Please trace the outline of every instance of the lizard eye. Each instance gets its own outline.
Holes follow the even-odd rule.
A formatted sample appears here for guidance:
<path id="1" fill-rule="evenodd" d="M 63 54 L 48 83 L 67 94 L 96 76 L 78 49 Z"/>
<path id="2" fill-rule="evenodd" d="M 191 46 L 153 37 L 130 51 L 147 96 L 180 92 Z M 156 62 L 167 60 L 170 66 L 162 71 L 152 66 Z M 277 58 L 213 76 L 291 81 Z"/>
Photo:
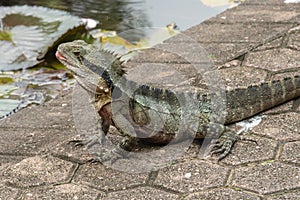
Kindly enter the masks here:
<path id="1" fill-rule="evenodd" d="M 73 53 L 76 57 L 80 56 L 80 51 L 78 50 L 74 50 Z"/>
<path id="2" fill-rule="evenodd" d="M 75 49 L 73 52 L 73 54 L 77 57 L 78 57 L 85 54 L 86 52 L 86 50 L 84 49 Z"/>
<path id="3" fill-rule="evenodd" d="M 80 52 L 78 51 L 73 51 L 73 53 L 75 56 L 79 56 L 80 54 Z"/>

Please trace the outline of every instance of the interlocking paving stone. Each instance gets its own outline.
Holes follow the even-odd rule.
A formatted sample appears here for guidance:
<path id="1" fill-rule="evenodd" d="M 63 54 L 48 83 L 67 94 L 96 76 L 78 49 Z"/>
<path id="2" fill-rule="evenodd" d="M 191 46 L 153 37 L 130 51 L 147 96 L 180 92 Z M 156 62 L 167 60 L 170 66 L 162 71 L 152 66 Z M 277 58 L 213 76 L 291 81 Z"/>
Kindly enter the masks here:
<path id="1" fill-rule="evenodd" d="M 278 38 L 273 40 L 269 42 L 267 42 L 263 45 L 262 46 L 258 46 L 258 47 L 254 49 L 254 53 L 255 52 L 259 51 L 260 52 L 271 49 L 279 48 L 281 47 L 283 42 L 284 42 L 285 38 L 284 36 L 279 36 Z"/>
<path id="2" fill-rule="evenodd" d="M 144 199 L 163 200 L 168 200 L 179 199 L 179 195 L 174 194 L 161 190 L 149 187 L 139 187 L 133 189 L 120 191 L 116 192 L 109 193 L 104 199 L 110 200 L 129 199 Z"/>
<path id="3" fill-rule="evenodd" d="M 252 194 L 245 192 L 237 190 L 224 188 L 217 188 L 219 189 L 215 189 L 207 191 L 191 194 L 184 198 L 184 200 L 212 200 L 210 199 L 219 200 L 240 200 L 244 199 L 251 200 L 260 200 L 261 198 L 257 195 Z"/>
<path id="4" fill-rule="evenodd" d="M 140 67 L 149 63 L 163 63 L 166 65 L 176 63 L 184 63 L 188 64 L 190 63 L 194 64 L 195 63 L 210 62 L 210 56 L 206 50 L 206 47 L 196 41 L 183 33 L 178 34 L 180 35 L 173 37 L 183 37 L 186 41 L 178 44 L 168 40 L 161 44 L 159 44 L 153 47 L 139 52 L 138 57 L 132 59 L 128 62 L 138 62 Z M 211 68 L 215 66 L 211 63 L 209 63 Z"/>
<path id="5" fill-rule="evenodd" d="M 276 71 L 284 69 L 289 69 L 298 67 L 300 61 L 299 60 L 299 51 L 288 49 L 271 49 L 273 50 L 268 50 L 250 53 L 249 53 L 244 64 L 247 66 L 251 66 L 258 67 L 264 69 L 266 69 L 272 71 Z"/>
<path id="6" fill-rule="evenodd" d="M 219 70 L 225 86 L 226 86 L 226 89 L 234 89 L 238 87 L 246 87 L 250 85 L 257 85 L 264 81 L 267 75 L 267 72 L 263 70 L 256 68 L 254 68 L 242 66 L 243 67 L 227 68 Z"/>
<path id="7" fill-rule="evenodd" d="M 27 189 L 18 197 L 21 199 L 27 200 L 40 199 L 59 199 L 64 200 L 62 199 L 86 200 L 97 199 L 104 196 L 104 193 L 100 193 L 100 192 L 88 187 L 71 184 L 64 184 L 60 185 L 52 186 Z"/>
<path id="8" fill-rule="evenodd" d="M 19 197 L 19 193 L 20 193 L 17 189 L 6 186 L 0 183 L 0 200 L 13 200 L 18 198 Z"/>
<path id="9" fill-rule="evenodd" d="M 292 49 L 294 49 L 300 51 L 300 25 L 296 27 L 295 26 L 294 31 L 291 31 L 291 32 L 288 39 L 287 46 L 288 47 Z"/>
<path id="10" fill-rule="evenodd" d="M 280 160 L 293 163 L 300 163 L 300 153 L 299 155 L 300 149 L 300 141 L 297 141 L 293 142 L 289 142 L 284 145 L 282 153 L 280 157 Z"/>
<path id="11" fill-rule="evenodd" d="M 6 165 L 15 164 L 19 162 L 25 158 L 27 157 L 23 156 L 19 156 L 5 155 L 4 155 L 0 155 L 0 167 L 4 165 Z"/>
<path id="12" fill-rule="evenodd" d="M 222 23 L 266 23 L 287 22 L 291 23 L 292 22 L 297 23 L 296 18 L 299 14 L 299 11 L 298 11 L 294 8 L 287 5 L 262 5 L 248 6 L 250 5 L 245 6 L 242 4 L 243 5 L 232 8 L 231 12 L 225 12 L 217 15 L 209 20 L 210 22 L 214 22 L 214 21 Z"/>
<path id="13" fill-rule="evenodd" d="M 193 27 L 183 32 L 186 34 L 192 38 L 196 41 L 201 43 L 205 42 L 206 43 L 218 42 L 223 43 L 252 43 L 257 44 L 255 43 L 261 42 L 276 35 L 281 32 L 283 32 L 295 26 L 296 25 L 290 24 L 279 24 L 273 23 L 269 24 L 253 23 L 246 24 L 242 23 L 230 24 L 222 24 L 218 23 L 214 24 L 208 24 L 204 23 L 197 26 Z"/>
<path id="14" fill-rule="evenodd" d="M 300 187 L 300 167 L 292 165 L 275 162 L 271 163 L 267 163 L 259 164 L 255 166 L 251 166 L 243 167 L 236 169 L 233 176 L 232 185 L 234 187 L 242 188 L 256 192 L 260 194 L 269 194 L 269 193 L 282 191 L 295 189 Z"/>
<path id="15" fill-rule="evenodd" d="M 43 129 L 33 128 L 4 128 L 0 127 L 0 137 L 2 138 L 0 141 L 0 153 L 4 154 L 25 155 L 33 155 L 37 152 L 49 151 L 50 150 L 55 149 L 58 144 L 62 143 L 66 143 L 71 137 L 76 135 L 74 129 L 69 129 L 69 135 L 64 133 L 61 129 L 51 129 L 41 128 Z M 7 133 L 12 132 L 9 134 Z"/>
<path id="16" fill-rule="evenodd" d="M 203 43 L 205 42 L 199 44 L 205 48 L 208 54 L 213 62 L 218 64 L 222 64 L 226 62 L 234 57 L 236 57 L 236 55 L 244 54 L 247 50 L 248 47 L 252 45 L 255 45 L 255 43 L 218 43 L 217 47 L 216 44 L 217 43 Z"/>
<path id="17" fill-rule="evenodd" d="M 244 3 L 244 5 L 275 5 L 277 4 L 282 5 L 284 2 L 284 0 L 263 0 L 265 1 L 257 0 L 246 0 Z"/>
<path id="18" fill-rule="evenodd" d="M 71 107 L 64 107 L 61 105 L 59 106 L 55 106 L 50 108 L 47 106 L 32 106 L 22 110 L 15 114 L 9 118 L 5 119 L 2 121 L 0 121 L 0 126 L 3 128 L 28 128 L 43 129 L 52 128 L 63 129 L 67 129 L 71 128 L 69 123 L 62 124 L 62 122 L 70 122 L 73 120 L 72 117 Z"/>
<path id="19" fill-rule="evenodd" d="M 257 126 L 252 130 L 255 134 L 267 136 L 276 140 L 289 141 L 299 140 L 300 138 L 300 115 L 299 113 L 295 113 L 289 112 L 291 113 L 286 113 L 267 116 L 264 120 L 264 117 L 262 123 Z"/>
<path id="20" fill-rule="evenodd" d="M 1 169 L 0 174 L 2 178 L 0 182 L 18 187 L 24 187 L 37 186 L 46 184 L 50 184 L 62 182 L 66 180 L 74 167 L 72 163 L 68 162 L 52 157 L 46 157 L 36 156 L 27 158 L 16 164 L 7 166 Z"/>
<path id="21" fill-rule="evenodd" d="M 154 184 L 163 186 L 164 187 L 182 192 L 194 192 L 209 188 L 216 187 L 224 185 L 230 169 L 214 164 L 210 164 L 206 162 L 200 161 L 189 161 L 167 167 L 159 171 L 158 176 L 154 183 Z"/>
<path id="22" fill-rule="evenodd" d="M 103 165 L 98 163 L 99 164 L 88 164 L 81 166 L 80 167 L 76 174 L 74 178 L 74 183 L 77 183 L 92 186 L 98 188 L 103 191 L 112 190 L 119 190 L 124 189 L 142 184 L 145 184 L 146 180 L 147 180 L 148 174 L 132 174 L 126 173 L 119 171 L 114 170 Z"/>
<path id="23" fill-rule="evenodd" d="M 265 198 L 268 200 L 298 200 L 300 196 L 300 191 L 296 191 L 296 192 L 287 193 L 285 194 L 273 195 L 269 197 Z"/>
<path id="24" fill-rule="evenodd" d="M 241 141 L 236 144 L 235 145 L 230 154 L 220 162 L 232 165 L 238 165 L 248 163 L 274 159 L 276 155 L 278 146 L 278 142 L 269 139 L 256 137 L 251 136 L 251 134 L 247 134 L 245 138 L 250 139 L 254 141 Z"/>
<path id="25" fill-rule="evenodd" d="M 164 43 L 168 43 L 179 46 L 183 44 L 189 43 L 193 42 L 193 45 L 196 46 L 195 44 L 200 45 L 204 48 L 214 63 L 223 63 L 227 60 L 233 58 L 233 56 L 241 55 L 249 51 L 249 49 L 256 47 L 261 50 L 271 48 L 278 47 L 281 45 L 281 41 L 284 34 L 287 30 L 296 26 L 297 25 L 292 24 L 288 24 L 283 26 L 273 24 L 272 28 L 268 27 L 261 27 L 261 24 L 217 24 L 205 24 L 205 23 L 196 27 L 188 29 L 188 30 L 165 41 Z M 273 40 L 279 37 L 280 41 L 270 42 L 263 46 L 265 47 L 261 47 L 261 44 L 264 40 L 274 38 Z M 150 58 L 154 57 L 154 60 L 158 60 L 156 53 L 152 57 L 150 53 Z M 204 29 L 217 29 L 221 31 L 208 31 Z M 253 33 L 247 29 L 252 29 L 258 32 L 257 33 Z M 245 32 L 237 31 L 235 30 L 245 30 Z M 232 38 L 231 34 L 238 34 L 233 37 Z M 147 58 L 147 60 L 151 60 L 146 56 L 141 56 Z M 189 52 L 194 52 L 187 49 L 185 50 Z M 178 58 L 174 57 L 175 62 Z M 165 57 L 166 59 L 171 57 Z M 235 41 L 230 41 L 232 39 Z M 216 47 L 216 42 L 218 44 Z M 257 30 L 261 28 L 261 30 Z"/>

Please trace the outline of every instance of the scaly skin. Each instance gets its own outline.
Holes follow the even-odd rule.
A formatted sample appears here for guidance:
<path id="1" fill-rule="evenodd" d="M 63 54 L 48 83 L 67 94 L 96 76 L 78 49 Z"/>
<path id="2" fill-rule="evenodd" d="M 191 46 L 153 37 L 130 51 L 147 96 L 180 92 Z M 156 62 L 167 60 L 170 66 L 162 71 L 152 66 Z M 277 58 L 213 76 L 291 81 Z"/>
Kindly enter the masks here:
<path id="1" fill-rule="evenodd" d="M 104 136 L 107 132 L 110 125 L 113 124 L 130 140 L 126 139 L 118 146 L 130 151 L 129 141 L 136 139 L 131 136 L 128 126 L 132 126 L 137 133 L 137 138 L 142 138 L 151 142 L 160 143 L 167 143 L 174 139 L 179 141 L 190 137 L 203 138 L 207 136 L 217 138 L 216 142 L 213 146 L 211 154 L 219 154 L 218 159 L 224 158 L 230 151 L 233 145 L 239 137 L 235 132 L 224 125 L 239 121 L 245 119 L 270 108 L 287 101 L 300 96 L 300 76 L 296 76 L 274 81 L 266 82 L 258 85 L 235 89 L 221 93 L 208 93 L 206 94 L 194 92 L 174 92 L 169 90 L 147 85 L 139 85 L 135 82 L 126 79 L 119 58 L 111 53 L 87 44 L 83 41 L 73 41 L 73 42 L 61 44 L 58 48 L 56 56 L 67 68 L 73 72 L 76 79 L 82 87 L 94 95 L 97 95 L 96 100 L 96 106 L 101 118 L 102 129 L 101 138 L 89 140 L 84 144 L 92 145 L 96 142 L 102 141 Z M 126 95 L 129 99 L 129 112 L 124 115 L 112 112 L 112 93 L 117 90 Z M 223 100 L 225 96 L 226 102 L 226 109 L 221 113 L 216 114 L 213 110 L 219 107 L 218 102 L 213 100 L 218 99 Z M 157 134 L 149 136 L 151 131 L 156 131 Z M 158 118 L 157 124 L 153 124 L 154 118 Z M 121 115 L 125 121 L 119 120 Z M 162 120 L 163 124 L 159 124 Z"/>

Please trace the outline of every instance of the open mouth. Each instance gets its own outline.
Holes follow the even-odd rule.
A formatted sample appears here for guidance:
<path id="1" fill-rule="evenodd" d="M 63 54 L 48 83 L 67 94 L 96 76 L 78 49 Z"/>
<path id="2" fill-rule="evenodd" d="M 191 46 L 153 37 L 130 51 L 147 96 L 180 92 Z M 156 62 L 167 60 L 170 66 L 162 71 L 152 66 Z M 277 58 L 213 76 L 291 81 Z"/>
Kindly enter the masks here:
<path id="1" fill-rule="evenodd" d="M 66 61 L 66 59 L 61 53 L 57 51 L 55 55 L 56 55 L 56 56 L 59 60 L 63 60 Z"/>
<path id="2" fill-rule="evenodd" d="M 68 70 L 72 73 L 75 73 L 75 75 L 77 71 L 77 67 L 73 67 L 75 66 L 73 65 L 68 61 L 66 57 L 64 57 L 58 50 L 55 54 L 56 58 L 64 65 L 66 66 Z"/>

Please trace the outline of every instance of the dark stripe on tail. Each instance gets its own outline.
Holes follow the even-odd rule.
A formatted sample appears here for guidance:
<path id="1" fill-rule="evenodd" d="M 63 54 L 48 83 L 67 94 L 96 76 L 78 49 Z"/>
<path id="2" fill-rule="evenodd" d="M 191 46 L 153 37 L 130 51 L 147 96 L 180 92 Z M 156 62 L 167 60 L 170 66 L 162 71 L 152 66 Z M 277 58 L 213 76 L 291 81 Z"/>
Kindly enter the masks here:
<path id="1" fill-rule="evenodd" d="M 241 120 L 251 116 L 280 104 L 292 99 L 300 96 L 300 76 L 296 76 L 294 77 L 289 77 L 282 79 L 276 80 L 269 82 L 265 82 L 259 85 L 255 85 L 244 88 L 239 88 L 226 92 L 227 102 L 227 110 L 228 114 L 226 122 L 229 123 Z"/>

